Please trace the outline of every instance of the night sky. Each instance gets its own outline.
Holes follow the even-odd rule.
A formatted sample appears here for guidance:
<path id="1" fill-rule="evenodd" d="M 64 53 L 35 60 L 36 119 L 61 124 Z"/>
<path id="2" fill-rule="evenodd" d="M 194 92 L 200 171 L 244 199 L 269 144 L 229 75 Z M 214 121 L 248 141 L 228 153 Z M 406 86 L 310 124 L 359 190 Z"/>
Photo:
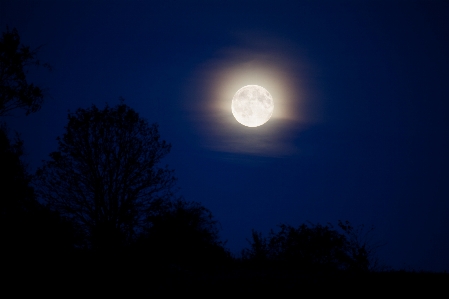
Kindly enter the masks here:
<path id="1" fill-rule="evenodd" d="M 449 1 L 129 1 L 0 1 L 0 29 L 17 28 L 23 44 L 40 48 L 39 58 L 53 66 L 51 73 L 44 68 L 30 69 L 29 80 L 44 88 L 47 95 L 41 110 L 27 117 L 21 110 L 6 119 L 11 130 L 18 131 L 24 141 L 26 161 L 32 174 L 57 146 L 56 137 L 63 135 L 68 112 L 94 104 L 101 108 L 118 104 L 120 97 L 150 123 L 158 122 L 162 138 L 172 144 L 172 151 L 163 162 L 173 168 L 178 179 L 179 195 L 190 201 L 199 201 L 210 210 L 221 225 L 221 236 L 232 253 L 238 254 L 248 243 L 252 229 L 265 233 L 283 222 L 295 226 L 308 222 L 337 224 L 339 219 L 374 227 L 374 241 L 385 245 L 378 250 L 382 264 L 396 269 L 440 271 L 449 269 Z M 249 84 L 262 85 L 272 94 L 275 104 L 273 117 L 261 127 L 247 128 L 238 123 L 231 114 L 231 100 L 237 89 Z"/>

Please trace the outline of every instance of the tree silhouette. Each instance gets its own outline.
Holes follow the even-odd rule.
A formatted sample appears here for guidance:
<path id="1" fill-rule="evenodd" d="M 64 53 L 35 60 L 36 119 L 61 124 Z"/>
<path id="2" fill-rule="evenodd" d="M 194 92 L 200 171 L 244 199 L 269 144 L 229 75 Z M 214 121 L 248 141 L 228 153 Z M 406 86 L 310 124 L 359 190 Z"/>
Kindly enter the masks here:
<path id="1" fill-rule="evenodd" d="M 33 200 L 33 190 L 29 185 L 31 178 L 26 171 L 26 165 L 22 162 L 21 157 L 23 154 L 23 141 L 16 136 L 16 140 L 13 142 L 9 141 L 6 125 L 2 124 L 0 128 L 0 189 L 2 193 L 2 199 L 0 203 L 0 216 L 2 220 L 10 217 L 13 218 L 15 217 L 29 206 L 29 202 Z"/>
<path id="2" fill-rule="evenodd" d="M 27 67 L 33 65 L 42 65 L 50 70 L 52 68 L 47 64 L 42 64 L 37 58 L 38 49 L 30 50 L 29 46 L 20 45 L 20 38 L 15 28 L 11 31 L 7 28 L 6 32 L 3 32 L 0 41 L 0 116 L 6 115 L 12 110 L 18 108 L 22 108 L 26 109 L 26 114 L 38 111 L 42 105 L 43 99 L 43 90 L 39 87 L 26 81 Z"/>
<path id="3" fill-rule="evenodd" d="M 218 236 L 218 224 L 209 210 L 197 202 L 187 202 L 180 199 L 167 203 L 158 213 L 154 213 L 149 219 L 151 226 L 147 228 L 138 243 L 139 248 L 144 250 L 146 254 L 151 253 L 152 256 L 161 262 L 196 268 L 213 264 L 217 265 L 228 258 L 228 254 Z"/>
<path id="4" fill-rule="evenodd" d="M 379 261 L 376 253 L 377 249 L 385 244 L 377 243 L 373 243 L 373 236 L 374 226 L 367 229 L 364 225 L 360 225 L 354 228 L 349 221 L 342 222 L 344 221 L 339 220 L 338 225 L 343 231 L 346 237 L 347 241 L 349 245 L 350 253 L 352 257 L 354 262 L 352 267 L 361 270 L 374 270 L 379 267 Z"/>
<path id="5" fill-rule="evenodd" d="M 94 105 L 88 109 L 79 109 L 74 113 L 69 113 L 66 131 L 62 137 L 58 137 L 58 151 L 51 153 L 50 158 L 36 173 L 36 186 L 38 194 L 52 209 L 73 220 L 86 233 L 88 245 L 95 248 L 110 249 L 119 247 L 133 240 L 148 224 L 148 217 L 171 197 L 175 181 L 172 170 L 158 166 L 161 159 L 169 153 L 171 146 L 161 139 L 156 124 L 150 125 L 132 109 L 123 103 L 111 108 L 107 105 L 102 111 Z"/>
<path id="6" fill-rule="evenodd" d="M 23 154 L 23 141 L 17 136 L 13 142 L 9 140 L 6 125 L 1 125 L 0 130 L 0 233 L 0 239 L 2 243 L 2 252 L 9 257 L 20 257 L 22 263 L 29 262 L 34 259 L 41 259 L 43 255 L 48 256 L 57 251 L 59 255 L 72 250 L 75 235 L 70 223 L 61 218 L 58 214 L 50 211 L 36 201 L 34 191 L 30 185 L 31 177 L 26 170 L 26 166 L 21 159 Z"/>
<path id="7" fill-rule="evenodd" d="M 333 226 L 329 224 L 325 226 L 319 224 L 315 225 L 310 225 L 302 224 L 297 228 L 283 224 L 279 225 L 280 230 L 278 233 L 271 230 L 267 237 L 264 237 L 259 233 L 253 230 L 249 249 L 245 249 L 242 253 L 244 258 L 258 264 L 274 264 L 283 268 L 303 270 L 309 271 L 313 270 L 326 271 L 348 270 L 357 271 L 365 271 L 369 270 L 371 253 L 366 250 L 368 244 L 357 242 L 356 233 L 347 221 L 344 223 L 340 221 L 339 226 L 344 231 L 342 233 L 333 228 Z"/>
<path id="8" fill-rule="evenodd" d="M 9 139 L 6 124 L 0 123 L 0 239 L 2 243 L 2 253 L 9 258 L 17 258 L 14 267 L 19 267 L 18 263 L 25 264 L 39 260 L 44 257 L 48 261 L 57 252 L 60 256 L 73 248 L 75 233 L 70 222 L 65 219 L 61 218 L 59 214 L 51 211 L 39 203 L 36 199 L 34 190 L 31 185 L 32 176 L 27 173 L 26 164 L 22 161 L 23 151 L 23 142 L 17 134 L 14 140 Z M 7 28 L 0 38 L 0 117 L 6 116 L 11 111 L 17 108 L 26 108 L 26 115 L 40 109 L 43 99 L 43 93 L 42 89 L 32 84 L 27 83 L 26 76 L 29 66 L 33 65 L 37 66 L 41 65 L 40 61 L 36 58 L 38 49 L 32 50 L 27 46 L 21 45 L 19 36 L 16 28 L 11 31 Z M 43 64 L 46 68 L 50 69 L 49 64 Z"/>

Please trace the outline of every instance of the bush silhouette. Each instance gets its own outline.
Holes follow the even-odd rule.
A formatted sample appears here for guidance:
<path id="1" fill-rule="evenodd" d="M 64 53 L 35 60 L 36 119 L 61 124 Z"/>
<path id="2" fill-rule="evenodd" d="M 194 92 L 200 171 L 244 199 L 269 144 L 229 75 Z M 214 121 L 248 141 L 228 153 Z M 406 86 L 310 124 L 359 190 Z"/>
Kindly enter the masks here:
<path id="1" fill-rule="evenodd" d="M 339 232 L 330 224 L 324 226 L 319 224 L 303 224 L 296 228 L 289 225 L 283 224 L 279 225 L 280 230 L 278 232 L 270 231 L 267 237 L 263 237 L 262 234 L 253 230 L 249 249 L 244 249 L 242 253 L 244 259 L 260 266 L 273 266 L 291 270 L 314 271 L 337 271 L 341 270 L 362 271 L 368 271 L 370 264 L 369 256 L 366 248 L 366 244 L 360 244 L 355 241 L 353 229 L 348 222 L 345 223 L 339 222 L 339 226 L 342 228 L 343 232 Z"/>
<path id="2" fill-rule="evenodd" d="M 229 257 L 229 253 L 224 248 L 224 244 L 219 239 L 218 233 L 219 231 L 217 222 L 210 211 L 197 202 L 187 202 L 181 199 L 169 203 L 149 220 L 152 225 L 145 232 L 137 243 L 137 247 L 145 254 L 150 255 L 160 262 L 174 266 L 181 267 L 186 267 L 190 269 L 198 269 L 207 266 L 218 265 Z"/>

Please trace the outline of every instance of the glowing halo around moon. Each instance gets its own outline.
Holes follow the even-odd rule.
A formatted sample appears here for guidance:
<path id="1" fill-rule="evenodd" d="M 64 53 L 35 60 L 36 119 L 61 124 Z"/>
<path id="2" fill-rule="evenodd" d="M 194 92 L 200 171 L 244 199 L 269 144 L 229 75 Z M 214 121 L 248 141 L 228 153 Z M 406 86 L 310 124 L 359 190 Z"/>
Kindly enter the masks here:
<path id="1" fill-rule="evenodd" d="M 233 97 L 231 106 L 233 114 L 237 121 L 243 125 L 249 127 L 257 127 L 262 125 L 270 119 L 273 113 L 274 107 L 273 99 L 270 93 L 263 87 L 256 85 L 248 85 L 239 89 Z"/>
<path id="2" fill-rule="evenodd" d="M 181 99 L 188 119 L 198 137 L 198 142 L 205 148 L 216 151 L 234 154 L 280 157 L 297 154 L 301 150 L 298 141 L 301 132 L 322 120 L 321 109 L 321 93 L 315 80 L 320 73 L 303 54 L 301 49 L 285 40 L 276 38 L 262 32 L 237 32 L 235 44 L 219 49 L 208 59 L 197 66 L 186 81 Z M 258 86 L 268 91 L 276 107 L 260 109 L 265 112 L 249 122 L 250 117 L 245 117 L 232 100 L 240 97 L 239 91 L 249 86 Z M 256 100 L 255 107 L 259 105 Z"/>

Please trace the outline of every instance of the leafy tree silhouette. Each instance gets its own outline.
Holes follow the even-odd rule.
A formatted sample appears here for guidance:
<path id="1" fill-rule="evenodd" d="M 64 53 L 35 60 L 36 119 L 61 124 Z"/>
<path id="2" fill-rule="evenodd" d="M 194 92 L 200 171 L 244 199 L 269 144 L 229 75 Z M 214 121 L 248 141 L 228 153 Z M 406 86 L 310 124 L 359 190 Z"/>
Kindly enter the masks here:
<path id="1" fill-rule="evenodd" d="M 27 173 L 27 165 L 22 161 L 23 151 L 23 142 L 17 134 L 14 140 L 10 140 L 6 124 L 0 123 L 0 237 L 3 255 L 9 258 L 14 268 L 41 260 L 48 260 L 54 257 L 54 253 L 61 255 L 69 252 L 73 247 L 75 235 L 72 225 L 58 214 L 49 210 L 37 201 L 31 183 L 32 176 Z M 7 116 L 13 109 L 24 108 L 27 115 L 40 109 L 43 99 L 43 92 L 41 88 L 27 82 L 26 77 L 30 65 L 38 66 L 42 65 L 47 68 L 52 69 L 48 64 L 42 64 L 37 58 L 38 49 L 32 50 L 27 46 L 21 45 L 19 36 L 16 28 L 11 31 L 7 28 L 0 38 L 0 117 Z"/>
<path id="2" fill-rule="evenodd" d="M 365 228 L 363 224 L 356 227 L 352 226 L 349 221 L 342 222 L 344 221 L 339 220 L 338 225 L 343 231 L 347 240 L 349 247 L 350 253 L 353 259 L 353 267 L 359 270 L 375 270 L 379 268 L 379 260 L 377 256 L 376 252 L 378 248 L 385 245 L 385 243 L 373 242 L 373 235 L 374 227 Z"/>
<path id="3" fill-rule="evenodd" d="M 31 50 L 29 46 L 20 45 L 20 38 L 18 32 L 15 28 L 11 31 L 7 28 L 2 34 L 0 41 L 0 116 L 6 115 L 12 110 L 19 108 L 25 108 L 27 115 L 40 109 L 43 101 L 43 90 L 39 87 L 27 82 L 26 76 L 29 66 L 33 65 L 37 66 L 41 65 L 48 69 L 52 69 L 50 65 L 45 63 L 41 63 L 37 57 L 37 53 L 39 49 Z"/>
<path id="4" fill-rule="evenodd" d="M 137 244 L 146 254 L 150 253 L 150 255 L 164 263 L 170 263 L 174 266 L 181 267 L 187 267 L 190 269 L 198 269 L 214 265 L 219 266 L 220 262 L 224 262 L 230 258 L 229 254 L 224 248 L 224 243 L 219 240 L 219 232 L 218 223 L 213 217 L 212 213 L 198 202 L 188 202 L 181 199 L 167 203 L 158 213 L 154 213 L 149 219 L 151 226 L 147 228 Z"/>
<path id="5" fill-rule="evenodd" d="M 52 209 L 73 220 L 85 233 L 87 246 L 98 249 L 113 250 L 131 242 L 148 226 L 148 217 L 160 208 L 163 203 L 172 197 L 175 180 L 172 169 L 157 166 L 162 158 L 168 154 L 171 146 L 160 138 L 157 124 L 150 125 L 128 106 L 122 103 L 114 107 L 107 106 L 101 110 L 94 105 L 88 109 L 79 109 L 74 113 L 69 113 L 66 131 L 62 137 L 58 137 L 59 150 L 50 154 L 50 161 L 44 161 L 44 165 L 37 171 L 35 184 L 38 194 Z"/>
<path id="6" fill-rule="evenodd" d="M 284 224 L 279 225 L 280 231 L 276 232 L 271 230 L 266 238 L 259 233 L 253 230 L 249 249 L 244 249 L 242 253 L 243 258 L 258 265 L 274 265 L 284 269 L 310 271 L 337 271 L 342 270 L 361 271 L 365 271 L 369 270 L 370 257 L 367 250 L 367 243 L 360 244 L 355 237 L 356 233 L 348 222 L 344 223 L 340 221 L 339 226 L 343 229 L 343 233 L 338 231 L 330 224 L 324 226 L 319 224 L 313 225 L 302 224 L 297 228 Z"/>
<path id="7" fill-rule="evenodd" d="M 73 245 L 75 233 L 72 228 L 70 223 L 63 219 L 57 214 L 47 209 L 36 201 L 33 189 L 30 185 L 31 177 L 26 171 L 26 167 L 21 158 L 23 154 L 23 142 L 17 135 L 14 143 L 9 140 L 6 126 L 2 125 L 0 129 L 0 191 L 0 233 L 3 253 L 11 257 L 20 257 L 20 262 L 29 262 L 40 255 L 48 256 L 55 252 L 59 254 L 70 251 Z"/>
<path id="8" fill-rule="evenodd" d="M 26 165 L 22 162 L 21 157 L 23 154 L 23 142 L 17 135 L 14 142 L 9 141 L 6 125 L 2 124 L 0 128 L 0 189 L 3 195 L 0 207 L 1 220 L 6 220 L 6 218 L 13 218 L 23 211 L 27 209 L 33 199 L 33 190 L 29 185 L 31 178 L 26 171 Z"/>

